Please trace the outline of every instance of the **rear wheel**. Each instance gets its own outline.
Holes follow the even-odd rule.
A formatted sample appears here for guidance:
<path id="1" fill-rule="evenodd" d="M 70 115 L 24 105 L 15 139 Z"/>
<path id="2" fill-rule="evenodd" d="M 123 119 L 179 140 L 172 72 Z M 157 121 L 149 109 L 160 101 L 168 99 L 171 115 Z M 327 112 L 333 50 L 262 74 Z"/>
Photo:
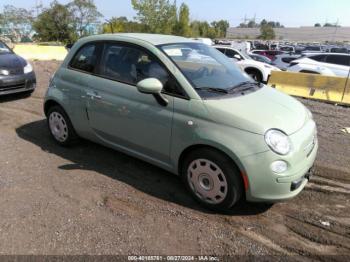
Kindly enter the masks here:
<path id="1" fill-rule="evenodd" d="M 207 208 L 215 210 L 225 211 L 229 209 L 239 201 L 243 192 L 243 186 L 239 175 L 239 171 L 232 161 L 232 160 L 222 153 L 212 149 L 203 148 L 192 152 L 185 158 L 184 164 L 182 170 L 182 178 L 188 190 L 190 191 L 194 198 Z"/>
<path id="2" fill-rule="evenodd" d="M 74 143 L 78 138 L 78 137 L 73 127 L 69 118 L 65 112 L 61 107 L 56 105 L 56 106 L 51 107 L 48 111 L 47 117 L 47 121 L 50 132 L 50 133 L 54 139 L 57 143 L 63 146 L 68 146 Z"/>

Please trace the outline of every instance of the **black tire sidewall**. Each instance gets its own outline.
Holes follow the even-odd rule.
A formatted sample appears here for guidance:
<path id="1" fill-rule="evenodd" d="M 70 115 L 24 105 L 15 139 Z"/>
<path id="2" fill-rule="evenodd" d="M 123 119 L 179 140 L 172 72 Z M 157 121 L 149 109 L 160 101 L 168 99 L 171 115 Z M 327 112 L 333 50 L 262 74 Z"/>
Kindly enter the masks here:
<path id="1" fill-rule="evenodd" d="M 218 151 L 211 149 L 204 148 L 204 149 L 197 150 L 192 152 L 185 157 L 184 162 L 182 166 L 181 175 L 183 181 L 187 189 L 191 194 L 200 204 L 209 209 L 219 211 L 227 211 L 237 203 L 238 203 L 242 196 L 243 192 L 243 184 L 241 179 L 239 170 L 232 160 L 222 153 Z M 221 168 L 228 184 L 228 191 L 224 201 L 218 204 L 210 204 L 203 201 L 194 193 L 189 184 L 187 172 L 190 163 L 197 159 L 206 159 L 211 161 Z"/>
<path id="2" fill-rule="evenodd" d="M 259 71 L 255 70 L 253 71 L 251 71 L 248 73 L 252 78 L 258 82 L 262 82 L 263 78 L 262 80 L 262 75 Z"/>

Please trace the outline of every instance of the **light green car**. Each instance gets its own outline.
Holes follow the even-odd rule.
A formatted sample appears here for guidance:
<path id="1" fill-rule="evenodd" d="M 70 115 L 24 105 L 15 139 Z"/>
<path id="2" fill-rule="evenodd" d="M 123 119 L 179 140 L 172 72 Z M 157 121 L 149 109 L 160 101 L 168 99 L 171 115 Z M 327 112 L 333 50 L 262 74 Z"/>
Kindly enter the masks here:
<path id="1" fill-rule="evenodd" d="M 182 37 L 146 34 L 116 34 L 87 37 L 79 40 L 73 47 L 59 69 L 51 79 L 44 103 L 44 109 L 52 137 L 61 145 L 70 145 L 80 136 L 141 159 L 181 176 L 187 188 L 198 201 L 210 209 L 223 210 L 231 208 L 241 199 L 256 202 L 272 202 L 289 199 L 299 194 L 307 183 L 318 149 L 316 126 L 310 111 L 295 99 L 272 88 L 255 82 L 226 57 L 214 48 Z"/>

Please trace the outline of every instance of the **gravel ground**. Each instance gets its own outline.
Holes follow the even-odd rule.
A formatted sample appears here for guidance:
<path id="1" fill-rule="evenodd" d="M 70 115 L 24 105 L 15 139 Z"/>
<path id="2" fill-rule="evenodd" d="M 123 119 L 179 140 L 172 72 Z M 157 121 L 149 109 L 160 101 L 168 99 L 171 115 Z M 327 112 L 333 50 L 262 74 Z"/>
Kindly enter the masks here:
<path id="1" fill-rule="evenodd" d="M 38 88 L 31 97 L 15 96 L 0 98 L 0 254 L 83 254 L 196 255 L 202 254 L 223 255 L 312 255 L 321 260 L 329 260 L 329 255 L 350 255 L 350 134 L 343 133 L 340 129 L 350 126 L 350 109 L 314 101 L 300 100 L 313 111 L 318 126 L 320 147 L 316 165 L 316 174 L 301 194 L 291 201 L 276 204 L 271 207 L 265 205 L 245 204 L 228 215 L 215 214 L 201 208 L 188 194 L 177 177 L 144 162 L 87 141 L 69 149 L 58 147 L 49 136 L 42 110 L 42 100 L 49 78 L 59 64 L 58 62 L 33 62 L 38 79 Z M 333 259 L 341 261 L 344 257 L 334 256 Z"/>

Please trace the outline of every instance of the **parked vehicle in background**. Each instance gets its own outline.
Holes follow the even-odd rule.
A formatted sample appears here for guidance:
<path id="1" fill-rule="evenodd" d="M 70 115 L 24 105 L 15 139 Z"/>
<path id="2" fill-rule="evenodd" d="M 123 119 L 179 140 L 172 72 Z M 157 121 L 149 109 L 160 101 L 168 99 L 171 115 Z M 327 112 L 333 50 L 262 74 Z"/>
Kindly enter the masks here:
<path id="1" fill-rule="evenodd" d="M 260 82 L 267 83 L 268 79 L 271 74 L 271 71 L 275 70 L 276 71 L 280 71 L 278 68 L 268 64 L 256 61 L 249 57 L 248 55 L 233 48 L 225 46 L 213 46 L 219 51 L 224 54 L 238 64 L 240 68 L 258 82 Z"/>
<path id="2" fill-rule="evenodd" d="M 256 54 L 248 54 L 250 58 L 251 58 L 256 61 L 264 63 L 271 65 L 274 65 L 271 60 L 271 59 L 268 58 L 268 57 Z"/>
<path id="3" fill-rule="evenodd" d="M 276 50 L 255 50 L 251 51 L 253 54 L 257 54 L 265 56 L 272 60 L 274 60 L 275 56 L 278 55 L 285 54 L 285 52 Z"/>
<path id="4" fill-rule="evenodd" d="M 279 48 L 279 50 L 284 52 L 291 53 L 295 53 L 296 50 L 294 46 L 284 46 L 280 45 Z"/>
<path id="5" fill-rule="evenodd" d="M 53 139 L 62 146 L 70 145 L 80 136 L 139 158 L 181 176 L 187 188 L 196 200 L 211 209 L 226 210 L 235 205 L 242 197 L 253 202 L 272 202 L 289 199 L 299 194 L 307 183 L 316 157 L 318 147 L 316 127 L 311 112 L 295 99 L 272 88 L 254 81 L 226 57 L 210 46 L 181 37 L 145 34 L 110 34 L 83 38 L 76 43 L 50 82 L 44 102 L 44 111 L 47 118 L 48 127 Z"/>
<path id="6" fill-rule="evenodd" d="M 302 52 L 303 53 L 318 53 L 323 52 L 323 51 L 321 46 L 306 46 Z"/>
<path id="7" fill-rule="evenodd" d="M 30 63 L 23 58 L 15 54 L 4 42 L 0 41 L 0 95 L 4 95 L 16 93 L 26 93 L 31 94 L 35 90 L 36 84 L 36 77 L 32 67 Z"/>
<path id="8" fill-rule="evenodd" d="M 206 44 L 210 46 L 214 45 L 214 42 L 209 38 L 192 38 L 193 41 L 194 39 L 194 41 Z"/>
<path id="9" fill-rule="evenodd" d="M 288 71 L 310 73 L 325 75 L 347 77 L 349 73 L 350 67 L 350 54 L 323 53 L 310 54 L 310 52 L 307 56 L 299 58 L 300 59 L 295 60 L 290 63 L 290 67 L 288 67 Z"/>
<path id="10" fill-rule="evenodd" d="M 349 49 L 342 47 L 333 47 L 329 49 L 329 52 L 334 53 L 343 53 L 347 54 L 350 53 Z"/>
<path id="11" fill-rule="evenodd" d="M 283 54 L 281 55 L 277 55 L 273 61 L 272 61 L 275 66 L 284 71 L 289 67 L 291 62 L 301 57 L 301 55 L 295 55 Z"/>

